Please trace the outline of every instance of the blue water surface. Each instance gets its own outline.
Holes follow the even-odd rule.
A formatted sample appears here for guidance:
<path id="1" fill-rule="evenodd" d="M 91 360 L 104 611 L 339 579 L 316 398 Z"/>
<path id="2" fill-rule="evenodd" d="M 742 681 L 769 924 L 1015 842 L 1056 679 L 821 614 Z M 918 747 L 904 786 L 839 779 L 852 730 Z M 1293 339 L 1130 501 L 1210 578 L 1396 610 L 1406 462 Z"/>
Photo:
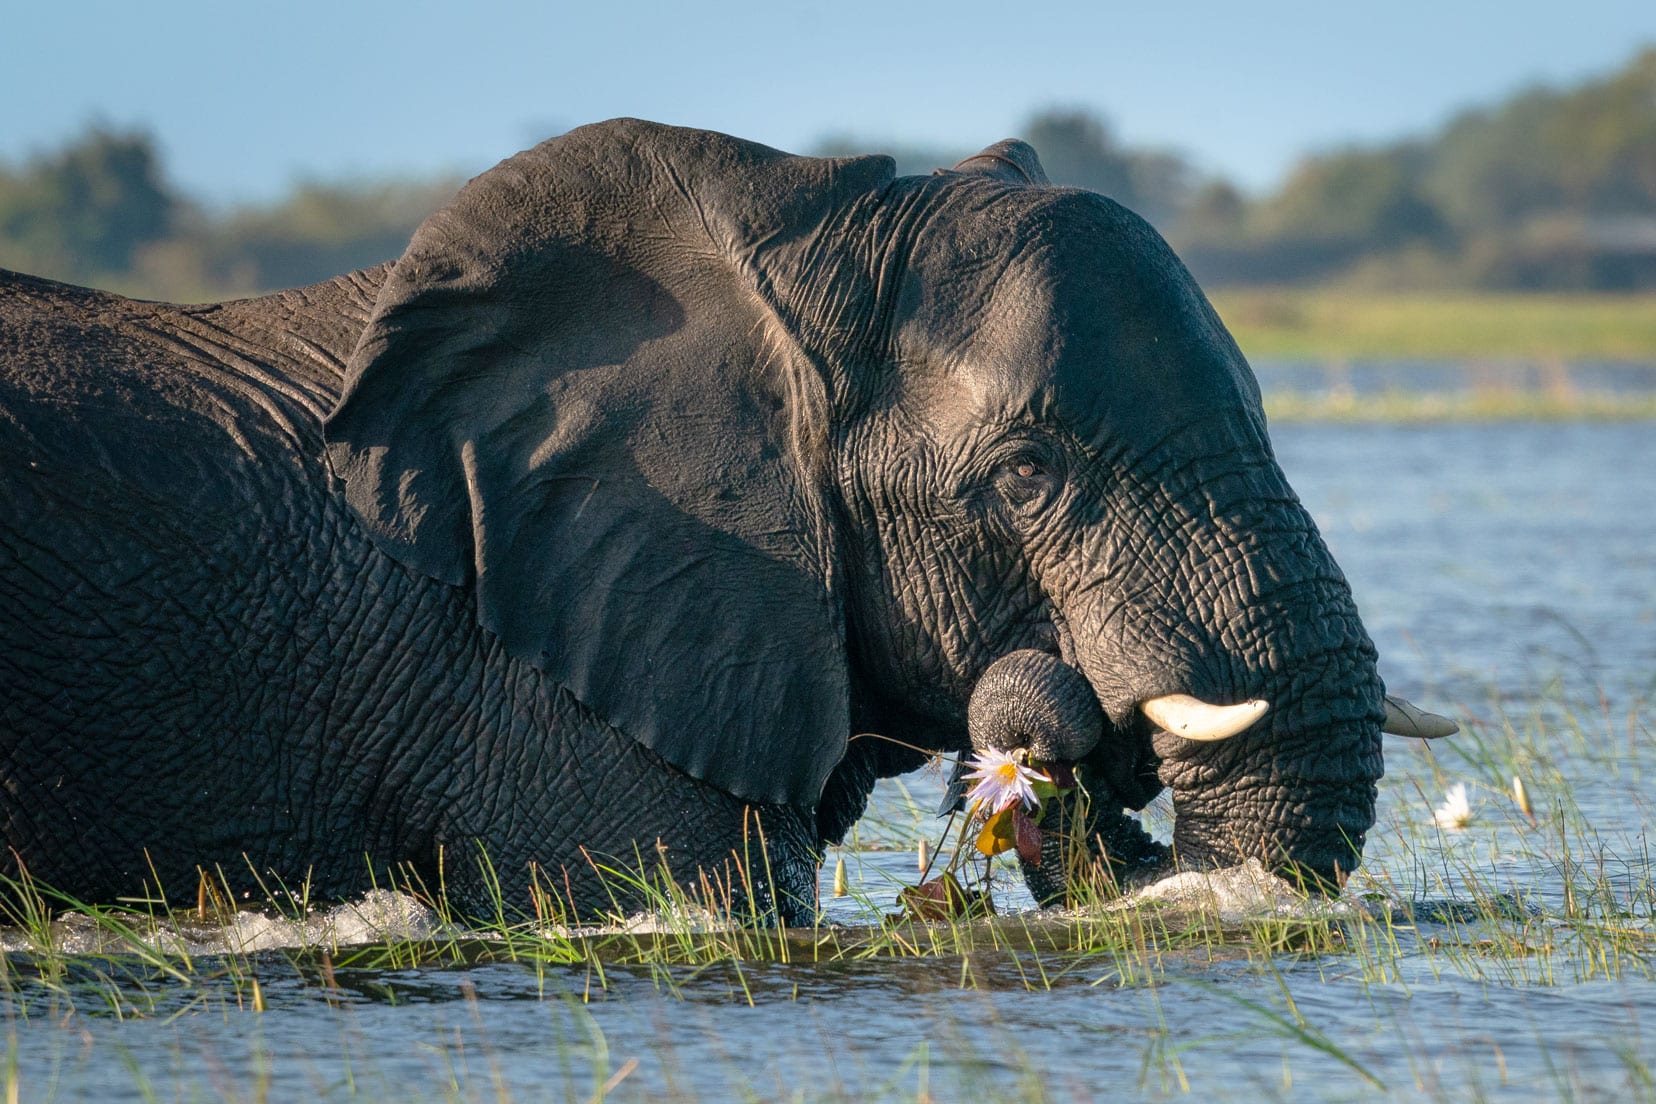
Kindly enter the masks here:
<path id="1" fill-rule="evenodd" d="M 1656 986 L 1652 986 L 1648 771 L 1656 768 L 1656 423 L 1435 425 L 1291 424 L 1272 428 L 1279 459 L 1348 575 L 1393 691 L 1467 723 L 1451 747 L 1394 741 L 1364 871 L 1347 892 L 1379 909 L 1421 907 L 1398 922 L 1398 953 L 1378 967 L 1359 953 L 1170 954 L 1148 985 L 1100 962 L 1042 975 L 1036 962 L 950 957 L 663 970 L 617 966 L 596 985 L 590 969 L 519 963 L 342 973 L 330 987 L 272 957 L 260 972 L 266 1012 L 251 1012 L 232 972 L 187 983 L 153 978 L 150 1002 L 51 995 L 15 974 L 0 1000 L 8 1061 L 23 1099 L 649 1099 L 1104 1099 L 1639 1099 L 1656 1095 Z M 912 847 L 936 822 L 911 810 L 936 802 L 938 777 L 924 773 L 883 786 L 842 858 L 862 899 L 830 904 L 834 919 L 867 922 L 916 871 Z M 1500 954 L 1453 907 L 1494 892 L 1505 895 L 1534 954 Z M 1628 957 L 1596 966 L 1566 949 L 1584 925 L 1620 925 Z M 1476 817 L 1464 832 L 1434 828 L 1431 810 L 1453 782 L 1468 785 Z M 1613 897 L 1584 908 L 1567 887 L 1585 876 L 1569 864 L 1598 863 L 1594 877 Z M 1542 827 L 1532 827 L 1509 796 L 1511 770 L 1526 771 Z"/>

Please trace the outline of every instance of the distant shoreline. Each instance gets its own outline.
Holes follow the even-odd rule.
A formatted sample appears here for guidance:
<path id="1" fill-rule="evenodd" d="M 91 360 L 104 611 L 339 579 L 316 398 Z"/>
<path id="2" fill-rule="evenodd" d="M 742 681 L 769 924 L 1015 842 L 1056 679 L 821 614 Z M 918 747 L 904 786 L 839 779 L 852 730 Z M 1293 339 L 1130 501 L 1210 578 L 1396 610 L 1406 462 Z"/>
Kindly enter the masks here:
<path id="1" fill-rule="evenodd" d="M 1388 392 L 1368 396 L 1343 393 L 1265 392 L 1265 407 L 1268 419 L 1277 424 L 1333 422 L 1368 423 L 1454 423 L 1535 421 L 1596 422 L 1656 421 L 1656 393 L 1632 396 L 1588 393 L 1560 398 L 1540 392 Z"/>
<path id="2" fill-rule="evenodd" d="M 1366 292 L 1354 290 L 1234 289 L 1215 291 L 1210 298 L 1248 358 L 1321 362 L 1368 359 L 1410 359 L 1478 363 L 1522 361 L 1537 363 L 1624 362 L 1656 366 L 1656 293 L 1627 294 L 1489 293 L 1457 291 Z"/>

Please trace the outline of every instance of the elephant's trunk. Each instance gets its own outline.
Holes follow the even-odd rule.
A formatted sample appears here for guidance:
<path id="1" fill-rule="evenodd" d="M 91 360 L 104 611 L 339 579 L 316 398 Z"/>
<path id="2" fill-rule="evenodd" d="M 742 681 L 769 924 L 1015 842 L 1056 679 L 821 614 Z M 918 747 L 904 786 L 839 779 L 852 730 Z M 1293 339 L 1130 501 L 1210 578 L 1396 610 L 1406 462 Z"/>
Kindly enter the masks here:
<path id="1" fill-rule="evenodd" d="M 1128 489 L 1081 541 L 1053 597 L 1071 634 L 1075 660 L 1105 707 L 1109 735 L 1080 772 L 1097 803 L 1138 807 L 1163 786 L 1171 789 L 1175 813 L 1174 858 L 1185 866 L 1233 865 L 1251 858 L 1318 886 L 1336 884 L 1357 865 L 1374 813 L 1384 703 L 1374 650 L 1345 579 L 1266 449 L 1250 454 L 1234 441 L 1230 450 L 1189 466 L 1178 481 Z M 1157 709 L 1180 695 L 1219 708 Z"/>
<path id="2" fill-rule="evenodd" d="M 1166 866 L 1169 849 L 1151 838 L 1135 820 L 1123 814 L 1120 793 L 1129 787 L 1111 778 L 1109 727 L 1092 686 L 1080 672 L 1047 652 L 1022 650 L 1007 654 L 990 666 L 976 685 L 969 704 L 968 727 L 973 748 L 1003 751 L 1026 750 L 1035 761 L 1070 764 L 1087 760 L 1091 791 L 1100 795 L 1095 803 L 1086 792 L 1072 793 L 1050 803 L 1042 815 L 1043 841 L 1040 862 L 1020 861 L 1027 885 L 1038 901 L 1048 903 L 1064 899 L 1069 881 L 1102 872 L 1119 886 Z M 959 808 L 952 799 L 944 808 Z"/>
<path id="3" fill-rule="evenodd" d="M 1171 789 L 1175 813 L 1174 858 L 1184 866 L 1233 865 L 1251 858 L 1320 889 L 1337 884 L 1356 866 L 1373 819 L 1377 780 L 1383 772 L 1380 744 L 1384 705 L 1373 648 L 1362 628 L 1344 581 L 1324 577 L 1306 583 L 1281 585 L 1275 594 L 1247 594 L 1248 587 L 1225 583 L 1250 601 L 1241 614 L 1225 610 L 1189 619 L 1181 636 L 1201 646 L 1171 657 L 1153 655 L 1128 664 L 1081 649 L 1084 671 L 1108 664 L 1108 687 L 1119 694 L 1125 680 L 1136 706 L 1122 709 L 1122 735 L 1109 745 L 1141 774 L 1153 769 L 1160 784 Z M 1235 729 L 1219 739 L 1197 739 L 1166 714 L 1143 706 L 1170 693 L 1186 693 L 1209 702 L 1235 704 L 1230 711 L 1216 711 L 1209 733 Z M 1249 565 L 1255 578 L 1284 579 L 1283 568 L 1258 559 Z M 1132 624 L 1134 611 L 1116 611 L 1117 622 Z"/>
<path id="4" fill-rule="evenodd" d="M 1102 880 L 1117 891 L 1158 876 L 1169 868 L 1171 850 L 1148 834 L 1138 820 L 1123 814 L 1120 801 L 1112 797 L 1113 791 L 1094 782 L 1061 796 L 1041 812 L 1042 848 L 1038 864 L 1019 859 L 1023 875 L 1031 894 L 1044 906 L 1068 900 L 1072 884 Z"/>
<path id="5" fill-rule="evenodd" d="M 1172 790 L 1175 814 L 1174 851 L 1182 864 L 1229 865 L 1253 858 L 1315 889 L 1340 885 L 1360 860 L 1367 832 L 1373 822 L 1377 780 L 1382 774 L 1380 689 L 1371 664 L 1355 656 L 1321 671 L 1324 683 L 1295 692 L 1286 685 L 1280 706 L 1253 730 L 1223 744 L 1194 744 L 1163 732 L 1153 737 L 1160 779 Z"/>
<path id="6" fill-rule="evenodd" d="M 1011 652 L 991 664 L 975 687 L 968 706 L 968 730 L 973 749 L 990 749 L 1006 752 L 1026 748 L 1033 760 L 1074 763 L 1095 749 L 1104 733 L 1104 715 L 1091 685 L 1081 673 L 1049 653 L 1029 649 Z"/>

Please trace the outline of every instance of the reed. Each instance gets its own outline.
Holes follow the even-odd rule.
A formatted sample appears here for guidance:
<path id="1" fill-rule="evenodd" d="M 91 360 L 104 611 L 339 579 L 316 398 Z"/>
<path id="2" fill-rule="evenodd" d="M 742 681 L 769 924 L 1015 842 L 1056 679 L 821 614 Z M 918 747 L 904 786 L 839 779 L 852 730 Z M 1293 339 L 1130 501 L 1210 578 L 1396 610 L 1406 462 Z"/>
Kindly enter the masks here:
<path id="1" fill-rule="evenodd" d="M 1451 984 L 1556 992 L 1656 981 L 1656 875 L 1643 831 L 1651 820 L 1642 785 L 1656 741 L 1640 710 L 1571 700 L 1561 689 L 1516 709 L 1496 698 L 1466 710 L 1462 736 L 1392 756 L 1367 862 L 1338 902 L 1285 906 L 1283 896 L 1238 912 L 1194 907 L 1079 879 L 1074 909 L 919 921 L 891 908 L 897 888 L 921 874 L 913 860 L 845 848 L 852 882 L 835 910 L 857 921 L 783 930 L 769 923 L 753 886 L 768 883 L 768 848 L 757 826 L 729 869 L 684 883 L 653 853 L 599 866 L 616 906 L 601 922 L 577 916 L 538 873 L 525 900 L 506 900 L 486 854 L 467 856 L 493 891 L 481 917 L 458 914 L 440 884 L 429 887 L 406 869 L 376 872 L 376 892 L 348 909 L 314 902 L 305 884 L 264 879 L 264 901 L 233 903 L 222 872 L 204 873 L 194 901 L 168 902 L 155 895 L 113 907 L 87 905 L 22 875 L 0 886 L 0 1003 L 10 1031 L 0 1081 L 11 1094 L 39 1095 L 41 1071 L 19 1060 L 18 1033 L 59 1031 L 68 1023 L 183 1022 L 198 1017 L 254 1024 L 331 1010 L 342 1023 L 338 1055 L 314 1056 L 350 1083 L 340 1094 L 388 1095 L 396 1088 L 352 1029 L 352 1008 L 423 1001 L 428 988 L 510 967 L 557 1016 L 561 1083 L 572 1100 L 657 1092 L 671 1079 L 677 1100 L 706 1097 L 694 1070 L 674 1069 L 670 1055 L 614 1053 L 606 1038 L 604 1004 L 644 987 L 671 1002 L 733 1002 L 752 1009 L 801 1000 L 831 979 L 912 978 L 967 994 L 1031 993 L 1069 1010 L 1078 991 L 1129 1003 L 1134 1029 L 1107 1037 L 1141 1093 L 1247 1096 L 1213 1074 L 1231 1049 L 1281 1048 L 1284 1082 L 1248 1090 L 1289 1097 L 1310 1080 L 1340 1095 L 1386 1092 L 1445 1100 L 1505 1091 L 1505 1069 L 1487 1048 L 1447 1061 L 1394 1010 Z M 799 1099 L 933 1099 L 945 1070 L 950 1093 L 971 1082 L 974 1099 L 1050 1098 L 1051 1074 L 1016 1032 L 997 1029 L 973 1001 L 885 1071 L 796 1095 Z M 1647 1049 L 1634 1023 L 1613 1040 L 1614 1071 L 1576 1067 L 1571 1043 L 1540 1032 L 1532 1048 L 1552 1063 L 1542 1097 L 1613 1092 L 1628 1099 L 1656 1099 Z M 445 1037 L 428 1044 L 450 1097 L 509 1098 L 513 1078 L 495 1050 L 478 984 L 458 996 L 467 1047 Z M 865 830 L 894 853 L 932 837 L 934 869 L 950 865 L 959 841 L 933 838 L 936 823 L 910 794 L 900 793 Z M 1430 811 L 1446 787 L 1467 784 L 1473 816 L 1464 830 L 1439 828 Z M 271 1060 L 247 1058 L 230 1077 L 231 1095 L 259 1098 L 270 1088 Z M 178 1096 L 147 1061 L 131 1067 L 135 1095 Z M 790 1086 L 742 1080 L 734 1071 L 728 1097 L 788 1098 Z M 997 1064 L 974 1084 L 972 1054 L 993 1047 Z M 991 868 L 997 897 L 1013 875 L 1005 859 Z M 1517 803 L 1512 778 L 1524 779 L 1534 820 Z M 1333 992 L 1349 1007 L 1336 1019 L 1321 1011 Z"/>

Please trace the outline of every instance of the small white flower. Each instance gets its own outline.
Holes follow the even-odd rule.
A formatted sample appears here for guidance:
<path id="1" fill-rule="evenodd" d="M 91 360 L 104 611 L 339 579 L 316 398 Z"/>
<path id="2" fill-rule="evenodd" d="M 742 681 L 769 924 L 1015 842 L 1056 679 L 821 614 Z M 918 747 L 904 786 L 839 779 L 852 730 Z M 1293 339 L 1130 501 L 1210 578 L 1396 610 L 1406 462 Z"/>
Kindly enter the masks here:
<path id="1" fill-rule="evenodd" d="M 1434 821 L 1439 827 L 1451 829 L 1464 829 L 1470 822 L 1473 815 L 1464 783 L 1456 783 L 1447 790 L 1444 803 L 1434 811 Z"/>
<path id="2" fill-rule="evenodd" d="M 1021 801 L 1027 809 L 1034 809 L 1039 803 L 1034 792 L 1032 782 L 1045 780 L 1041 774 L 1020 764 L 1013 754 L 992 750 L 975 752 L 973 759 L 975 769 L 963 777 L 974 784 L 967 794 L 968 799 L 993 813 L 1002 811 Z"/>

